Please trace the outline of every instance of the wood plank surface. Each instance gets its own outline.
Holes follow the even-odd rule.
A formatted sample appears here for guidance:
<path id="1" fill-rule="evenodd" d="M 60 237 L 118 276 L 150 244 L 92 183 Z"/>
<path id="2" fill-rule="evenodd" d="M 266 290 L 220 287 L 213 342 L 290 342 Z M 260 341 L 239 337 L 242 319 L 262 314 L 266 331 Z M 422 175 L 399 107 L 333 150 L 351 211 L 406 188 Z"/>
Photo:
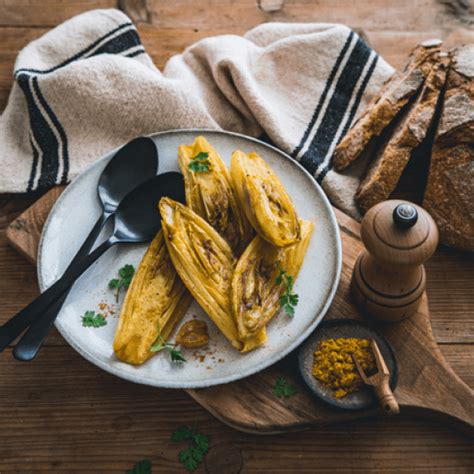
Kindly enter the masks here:
<path id="1" fill-rule="evenodd" d="M 16 26 L 29 29 L 39 27 L 52 27 L 72 17 L 85 11 L 97 8 L 112 8 L 117 6 L 117 0 L 42 0 L 38 1 L 24 0 L 2 0 L 0 3 L 0 27 L 5 27 Z"/>
<path id="2" fill-rule="evenodd" d="M 284 0 L 282 7 L 273 11 L 265 11 L 255 0 L 206 0 L 197 2 L 193 0 L 177 0 L 172 2 L 164 1 L 146 2 L 146 9 L 149 13 L 148 21 L 161 28 L 189 28 L 211 30 L 216 27 L 224 27 L 231 32 L 234 27 L 248 29 L 259 24 L 270 21 L 293 22 L 312 22 L 345 23 L 369 31 L 426 31 L 430 30 L 448 31 L 463 25 L 469 26 L 470 16 L 458 15 L 446 4 L 450 3 L 431 0 L 401 0 L 394 2 L 383 0 L 366 0 L 357 4 L 357 9 L 350 0 L 335 0 L 328 2 L 317 0 Z M 126 9 L 129 2 L 125 1 L 121 3 Z M 414 15 L 415 10 L 424 14 Z"/>
<path id="3" fill-rule="evenodd" d="M 469 472 L 472 467 L 471 441 L 438 423 L 414 420 L 407 416 L 386 420 L 373 420 L 279 436 L 256 436 L 237 432 L 217 421 L 181 391 L 159 390 L 122 381 L 91 365 L 69 348 L 58 347 L 43 351 L 33 363 L 24 364 L 12 360 L 9 353 L 0 355 L 0 372 L 2 376 L 0 392 L 0 469 L 2 473 L 16 470 L 32 472 L 54 470 L 61 472 L 123 472 L 137 460 L 146 457 L 153 462 L 154 472 L 182 472 L 176 460 L 179 447 L 169 441 L 170 434 L 178 425 L 198 423 L 200 430 L 211 436 L 211 452 L 216 449 L 208 471 L 223 474 L 227 471 L 220 470 L 229 450 L 236 449 L 242 458 L 243 472 L 394 472 L 420 472 L 443 473 Z"/>
<path id="4" fill-rule="evenodd" d="M 180 424 L 198 422 L 200 429 L 211 436 L 211 450 L 207 457 L 208 461 L 198 472 L 273 472 L 410 472 L 473 473 L 474 464 L 471 440 L 442 425 L 402 416 L 391 420 L 374 420 L 286 435 L 257 437 L 236 432 L 213 418 L 183 392 L 152 389 L 131 384 L 112 377 L 82 359 L 55 333 L 48 340 L 48 345 L 33 364 L 21 364 L 13 360 L 8 352 L 0 355 L 0 472 L 123 472 L 141 458 L 149 458 L 153 463 L 153 472 L 184 472 L 176 459 L 180 448 L 169 442 L 170 433 Z M 444 38 L 448 45 L 474 40 L 472 2 L 454 1 L 432 2 L 434 14 L 427 8 L 419 9 L 416 2 L 386 0 L 364 18 L 359 15 L 360 2 L 349 0 L 329 2 L 303 0 L 290 3 L 293 12 L 300 3 L 299 12 L 291 21 L 340 21 L 359 28 L 364 23 L 371 44 L 395 67 L 402 64 L 408 52 L 418 41 L 436 36 Z M 474 352 L 472 322 L 473 303 L 456 283 L 473 265 L 462 255 L 453 258 L 450 250 L 441 249 L 428 264 L 428 294 L 431 301 L 436 297 L 438 310 L 432 314 L 434 332 L 444 355 L 461 377 L 472 386 Z M 192 2 L 203 10 L 212 9 L 223 17 L 220 23 L 211 25 L 198 17 L 209 13 L 195 12 L 196 29 L 181 20 L 166 16 L 174 3 L 166 0 L 126 0 L 117 2 L 140 21 L 139 31 L 145 45 L 158 66 L 162 68 L 168 58 L 196 40 L 213 34 L 242 32 L 261 21 L 277 21 L 282 13 L 268 14 L 260 20 L 257 3 L 242 16 L 226 19 L 226 9 L 231 1 L 203 0 Z M 0 111 L 5 106 L 11 85 L 14 60 L 19 49 L 70 15 L 88 9 L 116 3 L 98 0 L 82 1 L 0 0 Z M 0 288 L 1 320 L 5 319 L 37 295 L 35 269 L 5 243 L 6 225 L 33 202 L 32 198 L 0 196 Z M 223 21 L 234 22 L 234 26 L 225 25 Z"/>

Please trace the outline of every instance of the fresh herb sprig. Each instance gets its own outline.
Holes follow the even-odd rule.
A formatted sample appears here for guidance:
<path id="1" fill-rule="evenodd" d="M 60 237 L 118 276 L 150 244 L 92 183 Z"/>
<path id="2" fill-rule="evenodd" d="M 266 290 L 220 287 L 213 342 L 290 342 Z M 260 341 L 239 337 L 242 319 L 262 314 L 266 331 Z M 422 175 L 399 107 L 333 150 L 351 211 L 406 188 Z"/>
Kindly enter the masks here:
<path id="1" fill-rule="evenodd" d="M 167 350 L 169 352 L 170 356 L 172 362 L 187 362 L 180 350 L 176 349 L 176 345 L 171 343 L 161 342 L 155 342 L 150 348 L 150 352 L 159 352 L 163 350 Z"/>
<path id="2" fill-rule="evenodd" d="M 152 467 L 151 462 L 147 459 L 143 459 L 135 464 L 132 469 L 127 470 L 125 474 L 151 474 L 152 472 Z"/>
<path id="3" fill-rule="evenodd" d="M 129 287 L 135 271 L 134 266 L 129 264 L 127 264 L 120 268 L 118 272 L 120 279 L 113 279 L 109 281 L 108 285 L 109 289 L 114 289 L 116 290 L 115 294 L 117 303 L 118 302 L 120 290 L 123 288 L 125 289 Z"/>
<path id="4" fill-rule="evenodd" d="M 291 318 L 293 318 L 295 314 L 295 307 L 297 306 L 299 298 L 298 294 L 293 292 L 293 286 L 294 280 L 293 276 L 287 274 L 286 270 L 280 269 L 280 273 L 275 280 L 275 284 L 279 285 L 283 284 L 284 288 L 283 292 L 279 298 L 280 307 L 284 309 L 287 315 Z"/>
<path id="5" fill-rule="evenodd" d="M 158 324 L 158 336 L 156 341 L 150 348 L 150 352 L 159 352 L 163 350 L 167 350 L 170 356 L 172 362 L 187 362 L 180 350 L 175 347 L 178 345 L 171 343 L 167 343 L 163 338 L 161 334 L 161 329 Z"/>
<path id="6" fill-rule="evenodd" d="M 106 318 L 102 315 L 89 310 L 90 311 L 86 311 L 82 317 L 82 323 L 83 327 L 91 327 L 98 328 L 107 325 L 107 323 Z"/>
<path id="7" fill-rule="evenodd" d="M 282 398 L 289 398 L 297 393 L 296 387 L 288 382 L 284 377 L 280 376 L 276 380 L 275 384 L 273 388 L 273 392 L 277 397 Z"/>
<path id="8" fill-rule="evenodd" d="M 192 157 L 190 163 L 189 162 L 188 167 L 191 171 L 196 172 L 208 172 L 210 167 L 209 154 L 208 152 L 199 152 L 196 156 Z"/>
<path id="9" fill-rule="evenodd" d="M 171 440 L 174 442 L 190 441 L 188 447 L 179 452 L 179 460 L 187 471 L 195 471 L 209 450 L 209 438 L 208 436 L 198 432 L 195 426 L 193 429 L 186 425 L 182 425 L 171 435 Z"/>

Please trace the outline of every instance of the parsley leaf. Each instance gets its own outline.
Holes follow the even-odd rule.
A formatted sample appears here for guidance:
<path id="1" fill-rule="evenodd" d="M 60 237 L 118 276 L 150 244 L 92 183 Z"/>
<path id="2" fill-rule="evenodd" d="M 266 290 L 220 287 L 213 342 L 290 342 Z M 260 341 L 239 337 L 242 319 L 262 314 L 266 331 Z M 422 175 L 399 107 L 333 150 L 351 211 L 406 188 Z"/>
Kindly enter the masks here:
<path id="1" fill-rule="evenodd" d="M 191 471 L 196 470 L 202 457 L 202 455 L 200 460 L 196 455 L 196 451 L 191 445 L 191 447 L 184 449 L 179 452 L 179 460 L 184 466 L 186 470 Z"/>
<path id="2" fill-rule="evenodd" d="M 178 350 L 174 344 L 170 343 L 160 342 L 160 341 L 153 344 L 150 348 L 150 352 L 159 352 L 163 350 L 167 350 L 169 352 L 172 362 L 187 362 L 180 350 Z"/>
<path id="3" fill-rule="evenodd" d="M 189 169 L 194 172 L 208 172 L 210 167 L 209 154 L 208 152 L 200 152 L 194 157 L 193 157 L 188 165 L 188 169 Z"/>
<path id="4" fill-rule="evenodd" d="M 127 287 L 130 283 L 135 271 L 133 265 L 127 264 L 125 266 L 120 269 L 119 270 L 119 274 L 122 279 L 122 280 Z"/>
<path id="5" fill-rule="evenodd" d="M 196 445 L 202 452 L 207 453 L 209 449 L 209 437 L 205 435 L 198 433 L 196 433 L 193 438 L 193 439 L 196 444 Z"/>
<path id="6" fill-rule="evenodd" d="M 187 362 L 180 350 L 176 348 L 176 344 L 168 343 L 164 340 L 161 334 L 161 330 L 158 324 L 158 336 L 156 342 L 150 346 L 150 352 L 159 352 L 163 350 L 167 350 L 169 352 L 170 356 L 172 362 Z"/>
<path id="7" fill-rule="evenodd" d="M 280 295 L 279 299 L 280 307 L 284 309 L 287 315 L 291 318 L 293 318 L 295 314 L 295 307 L 297 306 L 299 297 L 297 294 L 293 293 L 293 284 L 294 280 L 293 276 L 287 274 L 286 270 L 280 269 L 280 274 L 276 277 L 275 282 L 278 285 L 284 285 L 284 292 Z"/>
<path id="8" fill-rule="evenodd" d="M 152 467 L 151 463 L 147 458 L 136 463 L 132 469 L 126 471 L 126 474 L 151 474 L 152 472 Z"/>
<path id="9" fill-rule="evenodd" d="M 98 328 L 107 325 L 107 322 L 104 316 L 100 314 L 93 311 L 86 311 L 84 315 L 82 317 L 82 323 L 83 327 L 91 327 Z"/>
<path id="10" fill-rule="evenodd" d="M 121 279 L 113 279 L 109 281 L 108 285 L 109 289 L 116 289 L 116 302 L 119 298 L 119 293 L 122 288 L 128 288 L 130 284 L 134 274 L 135 270 L 133 265 L 127 264 L 120 268 L 118 272 Z"/>
<path id="11" fill-rule="evenodd" d="M 171 439 L 174 442 L 178 442 L 192 439 L 193 435 L 193 431 L 186 425 L 182 425 L 172 434 Z"/>
<path id="12" fill-rule="evenodd" d="M 182 354 L 183 353 L 179 350 L 178 350 L 174 348 L 176 347 L 168 348 L 172 363 L 173 362 L 186 362 L 186 360 Z"/>
<path id="13" fill-rule="evenodd" d="M 284 397 L 287 398 L 292 396 L 296 394 L 297 392 L 296 387 L 285 380 L 285 378 L 280 376 L 281 377 L 278 377 L 273 388 L 273 392 L 276 396 L 280 398 Z"/>
<path id="14" fill-rule="evenodd" d="M 175 442 L 188 441 L 190 442 L 187 448 L 183 449 L 179 453 L 178 459 L 188 471 L 195 471 L 202 461 L 205 455 L 209 450 L 209 437 L 199 432 L 195 429 L 192 429 L 186 425 L 182 425 L 171 435 L 171 440 Z"/>

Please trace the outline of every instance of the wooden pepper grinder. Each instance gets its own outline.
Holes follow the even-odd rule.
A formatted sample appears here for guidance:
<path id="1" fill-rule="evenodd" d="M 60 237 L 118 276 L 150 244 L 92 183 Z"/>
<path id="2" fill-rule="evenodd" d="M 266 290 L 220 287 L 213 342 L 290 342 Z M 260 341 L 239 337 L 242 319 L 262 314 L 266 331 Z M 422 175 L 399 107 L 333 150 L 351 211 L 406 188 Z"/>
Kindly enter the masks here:
<path id="1" fill-rule="evenodd" d="M 351 285 L 352 294 L 356 304 L 362 311 L 378 320 L 389 322 L 399 321 L 410 316 L 416 312 L 426 285 L 426 277 L 423 262 L 430 258 L 437 246 L 439 237 L 437 226 L 429 214 L 420 207 L 412 203 L 398 200 L 389 200 L 378 204 L 369 210 L 361 222 L 361 238 L 367 250 L 360 255 L 354 267 Z"/>

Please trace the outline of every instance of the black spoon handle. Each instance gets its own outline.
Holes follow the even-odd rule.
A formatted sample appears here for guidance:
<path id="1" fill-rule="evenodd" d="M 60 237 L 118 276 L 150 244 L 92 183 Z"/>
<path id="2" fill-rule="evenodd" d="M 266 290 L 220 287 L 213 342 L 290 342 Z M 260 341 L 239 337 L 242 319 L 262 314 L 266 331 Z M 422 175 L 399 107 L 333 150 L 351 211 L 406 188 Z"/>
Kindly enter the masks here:
<path id="1" fill-rule="evenodd" d="M 59 313 L 70 290 L 68 290 L 50 306 L 47 311 L 34 321 L 16 345 L 13 351 L 14 357 L 18 360 L 27 361 L 31 360 L 35 357 L 42 345 L 52 325 Z M 87 255 L 94 244 L 104 225 L 112 214 L 108 213 L 103 213 L 99 218 L 91 230 L 89 234 L 67 268 L 66 271 Z M 18 333 L 15 338 L 19 335 Z"/>
<path id="2" fill-rule="evenodd" d="M 38 317 L 67 290 L 81 274 L 109 248 L 113 245 L 119 242 L 113 235 L 109 240 L 106 241 L 98 247 L 90 254 L 69 267 L 65 274 L 43 293 L 0 328 L 0 352 L 4 350 L 15 338 L 19 331 L 19 328 L 28 326 Z"/>
<path id="3" fill-rule="evenodd" d="M 67 297 L 69 291 L 66 291 L 59 299 L 55 301 L 51 307 L 35 321 L 31 325 L 18 342 L 13 349 L 13 355 L 17 360 L 24 361 L 31 361 L 37 354 L 48 334 Z"/>

